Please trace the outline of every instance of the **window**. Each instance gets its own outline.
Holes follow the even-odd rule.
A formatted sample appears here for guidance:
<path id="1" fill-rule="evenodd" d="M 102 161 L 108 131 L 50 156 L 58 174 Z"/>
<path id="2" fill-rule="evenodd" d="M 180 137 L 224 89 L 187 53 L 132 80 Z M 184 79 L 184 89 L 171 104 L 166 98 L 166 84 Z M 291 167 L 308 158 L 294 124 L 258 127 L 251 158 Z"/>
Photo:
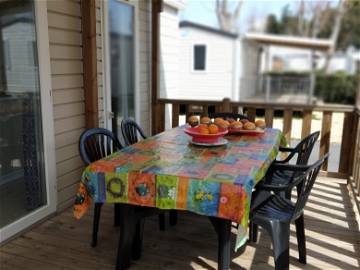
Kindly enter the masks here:
<path id="1" fill-rule="evenodd" d="M 194 70 L 205 70 L 206 68 L 206 46 L 204 45 L 194 45 L 194 55 L 193 53 L 194 61 L 194 67 L 193 65 Z"/>

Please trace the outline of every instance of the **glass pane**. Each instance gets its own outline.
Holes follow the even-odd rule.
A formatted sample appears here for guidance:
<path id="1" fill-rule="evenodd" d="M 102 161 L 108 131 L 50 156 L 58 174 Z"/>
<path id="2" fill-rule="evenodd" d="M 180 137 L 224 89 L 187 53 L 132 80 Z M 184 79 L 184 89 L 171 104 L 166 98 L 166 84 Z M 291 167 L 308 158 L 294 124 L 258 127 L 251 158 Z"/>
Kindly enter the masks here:
<path id="1" fill-rule="evenodd" d="M 194 48 L 194 70 L 205 70 L 205 63 L 206 53 L 206 49 L 205 45 L 195 45 Z"/>
<path id="2" fill-rule="evenodd" d="M 134 7 L 115 0 L 111 0 L 109 3 L 109 17 L 110 59 L 111 81 L 111 96 L 112 110 L 114 114 L 113 125 L 113 130 L 117 135 L 121 135 L 120 126 L 122 119 L 130 117 L 135 118 L 135 76 L 134 72 L 135 64 L 135 52 L 134 48 L 135 44 L 134 35 Z"/>
<path id="3" fill-rule="evenodd" d="M 0 228 L 5 226 L 46 204 L 43 155 L 42 132 L 40 102 L 40 92 L 37 55 L 36 33 L 33 1 L 1 1 L 0 6 Z"/>

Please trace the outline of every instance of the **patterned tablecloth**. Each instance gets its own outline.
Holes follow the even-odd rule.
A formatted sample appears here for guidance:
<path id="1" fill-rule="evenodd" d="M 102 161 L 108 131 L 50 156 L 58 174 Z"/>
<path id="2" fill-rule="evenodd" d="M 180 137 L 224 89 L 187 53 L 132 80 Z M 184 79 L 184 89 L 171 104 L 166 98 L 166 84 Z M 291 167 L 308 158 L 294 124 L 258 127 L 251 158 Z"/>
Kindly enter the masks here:
<path id="1" fill-rule="evenodd" d="M 162 133 L 135 144 L 89 165 L 83 172 L 74 208 L 74 214 L 76 218 L 81 218 L 88 208 L 93 200 L 97 202 L 112 203 L 118 202 L 167 209 L 187 210 L 202 215 L 218 217 L 231 220 L 239 224 L 239 231 L 236 248 L 240 246 L 246 239 L 249 214 L 252 191 L 256 183 L 262 179 L 267 169 L 278 153 L 279 146 L 284 140 L 281 131 L 274 129 L 266 129 L 265 133 L 257 136 L 225 136 L 229 143 L 225 146 L 210 148 L 193 146 L 188 143 L 192 139 L 182 131 L 183 127 L 179 127 Z"/>

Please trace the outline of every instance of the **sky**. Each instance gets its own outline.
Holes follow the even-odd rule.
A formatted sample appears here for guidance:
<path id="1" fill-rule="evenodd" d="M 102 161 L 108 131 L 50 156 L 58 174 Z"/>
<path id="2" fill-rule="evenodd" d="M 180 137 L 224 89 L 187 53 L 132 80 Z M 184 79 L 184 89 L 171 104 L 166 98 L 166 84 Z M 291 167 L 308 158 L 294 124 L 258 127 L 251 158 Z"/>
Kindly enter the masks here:
<path id="1" fill-rule="evenodd" d="M 269 14 L 273 14 L 279 17 L 281 16 L 282 10 L 288 3 L 291 9 L 295 10 L 299 2 L 298 0 L 245 0 L 242 6 L 239 22 L 240 28 L 240 32 L 243 32 L 247 30 L 250 24 L 251 18 L 256 18 L 255 26 L 262 27 L 260 26 L 266 22 L 266 18 Z M 215 13 L 215 6 L 216 0 L 182 0 L 186 3 L 186 8 L 180 12 L 180 16 L 181 20 L 187 20 L 217 28 L 218 25 Z M 234 7 L 238 1 L 234 0 L 229 0 L 229 5 Z M 336 4 L 338 0 L 330 0 L 330 2 Z"/>

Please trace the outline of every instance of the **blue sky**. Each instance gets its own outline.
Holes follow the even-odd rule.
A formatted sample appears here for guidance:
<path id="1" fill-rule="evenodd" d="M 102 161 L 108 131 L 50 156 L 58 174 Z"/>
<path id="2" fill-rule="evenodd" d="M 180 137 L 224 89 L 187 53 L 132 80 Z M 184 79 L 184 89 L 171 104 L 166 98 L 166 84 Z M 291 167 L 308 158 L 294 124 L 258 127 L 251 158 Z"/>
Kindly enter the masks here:
<path id="1" fill-rule="evenodd" d="M 295 0 L 248 0 L 243 3 L 239 21 L 240 27 L 240 32 L 246 31 L 250 24 L 251 18 L 256 18 L 257 22 L 255 23 L 259 24 L 266 19 L 267 15 L 274 14 L 280 17 L 283 8 L 288 4 L 290 5 L 290 8 L 295 9 L 298 5 L 299 1 Z M 218 25 L 215 13 L 215 6 L 216 0 L 185 0 L 186 8 L 180 14 L 181 20 L 187 20 L 214 27 L 218 27 Z M 234 1 L 229 0 L 230 7 L 235 6 L 238 1 L 232 0 Z M 337 0 L 331 0 L 331 2 L 337 2 Z"/>

